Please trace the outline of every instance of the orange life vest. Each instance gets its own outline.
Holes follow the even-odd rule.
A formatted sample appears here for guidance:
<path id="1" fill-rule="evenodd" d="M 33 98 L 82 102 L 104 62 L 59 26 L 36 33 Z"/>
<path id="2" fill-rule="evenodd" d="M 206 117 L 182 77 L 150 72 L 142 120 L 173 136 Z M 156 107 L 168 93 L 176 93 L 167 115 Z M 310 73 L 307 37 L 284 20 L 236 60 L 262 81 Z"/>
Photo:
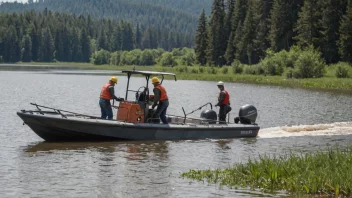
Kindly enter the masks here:
<path id="1" fill-rule="evenodd" d="M 158 84 L 160 85 L 155 86 L 155 88 L 159 89 L 161 93 L 160 98 L 160 99 L 158 100 L 163 101 L 168 99 L 167 93 L 165 89 L 162 85 Z"/>
<path id="2" fill-rule="evenodd" d="M 108 100 L 111 100 L 112 98 L 112 97 L 109 90 L 109 86 L 112 86 L 110 85 L 112 84 L 108 83 L 103 86 L 100 94 L 100 98 Z"/>
<path id="3" fill-rule="evenodd" d="M 225 94 L 225 95 L 224 99 L 221 104 L 221 105 L 225 105 L 230 104 L 230 96 L 227 90 L 223 90 L 222 92 L 221 90 L 218 96 L 218 100 L 220 100 L 220 95 L 223 91 Z"/>

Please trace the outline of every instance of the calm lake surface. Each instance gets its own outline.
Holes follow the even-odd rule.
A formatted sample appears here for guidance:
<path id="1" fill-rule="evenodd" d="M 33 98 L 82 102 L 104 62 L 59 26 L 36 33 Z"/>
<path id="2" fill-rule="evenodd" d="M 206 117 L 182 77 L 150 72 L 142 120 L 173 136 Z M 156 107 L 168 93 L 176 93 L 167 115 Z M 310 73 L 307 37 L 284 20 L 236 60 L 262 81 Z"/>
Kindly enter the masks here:
<path id="1" fill-rule="evenodd" d="M 101 86 L 107 82 L 111 75 L 103 72 L 82 72 L 87 75 L 64 72 L 48 72 L 0 71 L 0 186 L 0 197 L 251 197 L 286 196 L 285 192 L 274 194 L 267 194 L 247 189 L 231 189 L 180 178 L 180 173 L 193 169 L 205 169 L 226 168 L 237 162 L 246 162 L 249 157 L 255 158 L 261 155 L 278 155 L 288 152 L 312 152 L 325 149 L 330 146 L 344 147 L 352 145 L 352 95 L 340 93 L 243 84 L 228 83 L 224 85 L 231 95 L 232 110 L 231 119 L 236 116 L 240 107 L 245 104 L 252 104 L 257 108 L 259 114 L 257 122 L 262 128 L 259 132 L 259 137 L 250 139 L 179 141 L 79 143 L 46 143 L 26 126 L 15 113 L 22 109 L 34 109 L 29 103 L 34 102 L 38 104 L 81 113 L 100 116 L 98 101 Z M 163 83 L 167 90 L 170 100 L 169 114 L 182 115 L 182 107 L 189 112 L 208 102 L 216 103 L 218 91 L 216 82 L 192 81 L 181 80 L 175 81 L 167 80 Z M 116 96 L 125 97 L 127 77 L 119 76 L 119 82 L 115 88 Z M 145 78 L 132 77 L 131 88 L 136 89 L 145 85 Z M 191 116 L 197 117 L 201 114 L 199 110 Z M 132 92 L 129 98 L 135 98 Z"/>

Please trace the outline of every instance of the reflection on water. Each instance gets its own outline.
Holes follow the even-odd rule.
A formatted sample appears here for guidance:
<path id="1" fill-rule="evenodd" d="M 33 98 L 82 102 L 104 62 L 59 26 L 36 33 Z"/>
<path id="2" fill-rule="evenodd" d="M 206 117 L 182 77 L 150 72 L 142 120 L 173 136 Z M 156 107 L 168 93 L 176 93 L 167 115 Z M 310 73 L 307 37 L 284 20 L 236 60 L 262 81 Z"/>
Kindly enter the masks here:
<path id="1" fill-rule="evenodd" d="M 111 76 L 91 75 L 71 75 L 22 72 L 8 72 L 0 71 L 0 88 L 1 92 L 0 103 L 2 110 L 0 117 L 0 180 L 1 191 L 0 197 L 240 197 L 284 197 L 285 192 L 270 194 L 248 189 L 231 189 L 180 178 L 180 173 L 190 169 L 227 168 L 238 162 L 246 162 L 248 158 L 257 158 L 261 155 L 279 155 L 290 152 L 312 152 L 332 147 L 344 147 L 351 146 L 352 138 L 352 104 L 351 95 L 319 91 L 319 92 L 270 86 L 263 86 L 227 83 L 227 87 L 233 96 L 231 118 L 235 117 L 241 105 L 250 103 L 257 107 L 259 114 L 257 121 L 261 127 L 258 138 L 219 140 L 165 141 L 61 143 L 46 143 L 26 126 L 22 126 L 22 122 L 15 113 L 17 110 L 31 108 L 29 101 L 85 114 L 98 115 L 100 111 L 97 99 L 101 86 Z M 171 104 L 167 112 L 182 116 L 182 106 L 186 111 L 211 101 L 215 102 L 218 91 L 215 82 L 181 81 L 165 81 L 164 84 L 168 89 Z M 121 76 L 115 90 L 118 97 L 124 96 L 126 78 Z M 144 85 L 144 78 L 133 78 L 131 90 Z M 17 83 L 20 78 L 24 83 Z"/>

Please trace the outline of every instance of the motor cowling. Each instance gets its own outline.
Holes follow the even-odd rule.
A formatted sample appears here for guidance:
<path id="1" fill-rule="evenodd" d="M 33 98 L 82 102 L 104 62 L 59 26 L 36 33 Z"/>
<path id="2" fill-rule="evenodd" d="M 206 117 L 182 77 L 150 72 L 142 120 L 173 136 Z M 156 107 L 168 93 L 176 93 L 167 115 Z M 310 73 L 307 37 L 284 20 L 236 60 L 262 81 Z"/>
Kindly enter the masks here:
<path id="1" fill-rule="evenodd" d="M 257 116 L 257 109 L 252 105 L 247 104 L 243 106 L 242 106 L 239 111 L 239 121 L 243 124 L 255 124 L 255 123 Z"/>
<path id="2" fill-rule="evenodd" d="M 209 123 L 210 124 L 216 124 L 217 120 L 217 113 L 213 110 L 206 109 L 208 110 L 203 110 L 201 113 L 200 117 L 203 119 L 206 119 Z"/>

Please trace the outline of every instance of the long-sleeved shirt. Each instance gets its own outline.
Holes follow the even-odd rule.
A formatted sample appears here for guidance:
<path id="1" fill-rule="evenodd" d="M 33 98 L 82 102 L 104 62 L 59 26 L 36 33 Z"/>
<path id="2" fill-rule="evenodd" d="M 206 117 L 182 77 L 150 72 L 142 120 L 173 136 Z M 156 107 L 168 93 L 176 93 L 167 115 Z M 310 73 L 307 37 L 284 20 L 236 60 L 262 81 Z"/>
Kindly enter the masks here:
<path id="1" fill-rule="evenodd" d="M 154 105 L 158 105 L 156 104 L 158 103 L 160 99 L 161 93 L 160 89 L 156 88 L 153 89 L 154 97 L 154 101 L 153 99 Z"/>
<path id="2" fill-rule="evenodd" d="M 220 92 L 220 96 L 218 100 L 218 105 L 221 105 L 223 101 L 225 98 L 226 93 L 222 91 Z"/>
<path id="3" fill-rule="evenodd" d="M 117 99 L 115 100 L 119 99 L 115 96 L 114 91 L 114 86 L 109 86 L 109 91 L 111 95 L 112 99 Z"/>

